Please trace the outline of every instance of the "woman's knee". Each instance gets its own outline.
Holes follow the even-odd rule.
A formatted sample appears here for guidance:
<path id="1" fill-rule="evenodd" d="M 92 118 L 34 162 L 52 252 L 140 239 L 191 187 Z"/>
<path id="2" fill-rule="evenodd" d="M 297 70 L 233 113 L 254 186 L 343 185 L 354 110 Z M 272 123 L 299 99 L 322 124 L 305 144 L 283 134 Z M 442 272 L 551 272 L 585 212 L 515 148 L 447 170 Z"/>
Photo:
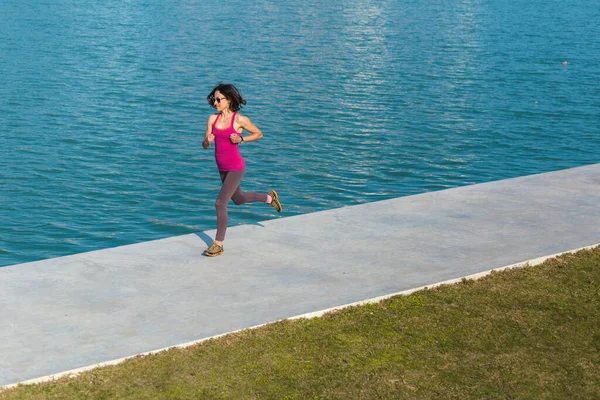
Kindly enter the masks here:
<path id="1" fill-rule="evenodd" d="M 245 199 L 244 199 L 243 195 L 241 196 L 236 196 L 232 197 L 232 199 L 235 205 L 241 205 L 245 203 Z"/>
<path id="2" fill-rule="evenodd" d="M 221 200 L 222 199 L 217 198 L 217 200 L 215 202 L 215 208 L 218 210 L 226 209 L 227 203 Z"/>

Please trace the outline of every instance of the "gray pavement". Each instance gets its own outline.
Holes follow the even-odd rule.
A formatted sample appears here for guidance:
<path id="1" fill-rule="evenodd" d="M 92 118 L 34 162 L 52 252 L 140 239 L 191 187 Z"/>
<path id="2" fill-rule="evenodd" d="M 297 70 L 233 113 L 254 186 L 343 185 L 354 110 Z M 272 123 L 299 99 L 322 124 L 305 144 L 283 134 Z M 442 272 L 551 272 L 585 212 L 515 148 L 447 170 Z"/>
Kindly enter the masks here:
<path id="1" fill-rule="evenodd" d="M 578 168 L 434 192 L 229 228 L 223 257 L 208 258 L 201 255 L 215 233 L 210 231 L 30 263 L 0 268 L 0 386 L 167 347 L 302 314 L 414 288 L 600 242 L 600 163 Z M 281 192 L 283 204 L 294 201 Z"/>

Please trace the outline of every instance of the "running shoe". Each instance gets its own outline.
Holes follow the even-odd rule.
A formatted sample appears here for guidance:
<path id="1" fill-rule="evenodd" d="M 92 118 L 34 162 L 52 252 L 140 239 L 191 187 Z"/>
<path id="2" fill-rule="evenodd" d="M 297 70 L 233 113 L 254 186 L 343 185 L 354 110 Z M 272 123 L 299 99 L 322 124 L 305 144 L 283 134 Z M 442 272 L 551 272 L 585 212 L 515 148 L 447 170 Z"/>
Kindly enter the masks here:
<path id="1" fill-rule="evenodd" d="M 278 213 L 282 212 L 282 206 L 278 198 L 278 195 L 276 191 L 275 190 L 271 190 L 268 194 L 272 197 L 272 201 L 271 201 L 270 205 L 276 209 Z"/>
<path id="2" fill-rule="evenodd" d="M 223 246 L 220 246 L 214 242 L 213 242 L 210 247 L 202 253 L 206 256 L 211 257 L 213 257 L 218 256 L 224 253 L 224 251 Z"/>

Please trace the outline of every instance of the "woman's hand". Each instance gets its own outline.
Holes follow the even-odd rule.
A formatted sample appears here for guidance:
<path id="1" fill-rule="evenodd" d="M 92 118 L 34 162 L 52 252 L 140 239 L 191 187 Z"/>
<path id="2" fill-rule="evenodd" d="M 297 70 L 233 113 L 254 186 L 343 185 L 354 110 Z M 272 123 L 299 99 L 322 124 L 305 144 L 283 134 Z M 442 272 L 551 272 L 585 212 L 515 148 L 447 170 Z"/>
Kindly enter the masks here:
<path id="1" fill-rule="evenodd" d="M 212 124 L 215 122 L 216 118 L 216 114 L 212 114 L 208 119 L 206 128 L 205 137 L 202 143 L 202 147 L 205 149 L 209 149 L 210 148 L 210 144 L 215 140 L 215 136 L 212 132 Z"/>
<path id="2" fill-rule="evenodd" d="M 202 143 L 202 147 L 205 149 L 209 149 L 210 147 L 210 143 L 214 141 L 215 137 L 213 133 L 208 132 L 205 137 L 204 141 Z"/>
<path id="3" fill-rule="evenodd" d="M 240 135 L 236 134 L 230 134 L 230 139 L 231 143 L 236 144 L 238 144 L 242 142 L 243 141 Z"/>

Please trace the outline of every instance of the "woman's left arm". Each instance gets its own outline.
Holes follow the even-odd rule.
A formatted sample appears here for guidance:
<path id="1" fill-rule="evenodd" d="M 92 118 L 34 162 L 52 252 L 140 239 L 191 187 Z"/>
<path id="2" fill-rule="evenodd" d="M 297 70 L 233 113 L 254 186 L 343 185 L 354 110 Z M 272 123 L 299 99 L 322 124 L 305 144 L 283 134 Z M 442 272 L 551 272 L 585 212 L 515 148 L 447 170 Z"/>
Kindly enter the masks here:
<path id="1" fill-rule="evenodd" d="M 235 125 L 239 126 L 241 128 L 251 133 L 247 136 L 245 136 L 242 141 L 241 134 L 237 135 L 231 135 L 237 138 L 231 138 L 232 142 L 237 143 L 246 142 L 250 142 L 255 141 L 261 139 L 263 135 L 259 128 L 254 125 L 251 120 L 247 117 L 242 115 L 236 115 Z"/>

